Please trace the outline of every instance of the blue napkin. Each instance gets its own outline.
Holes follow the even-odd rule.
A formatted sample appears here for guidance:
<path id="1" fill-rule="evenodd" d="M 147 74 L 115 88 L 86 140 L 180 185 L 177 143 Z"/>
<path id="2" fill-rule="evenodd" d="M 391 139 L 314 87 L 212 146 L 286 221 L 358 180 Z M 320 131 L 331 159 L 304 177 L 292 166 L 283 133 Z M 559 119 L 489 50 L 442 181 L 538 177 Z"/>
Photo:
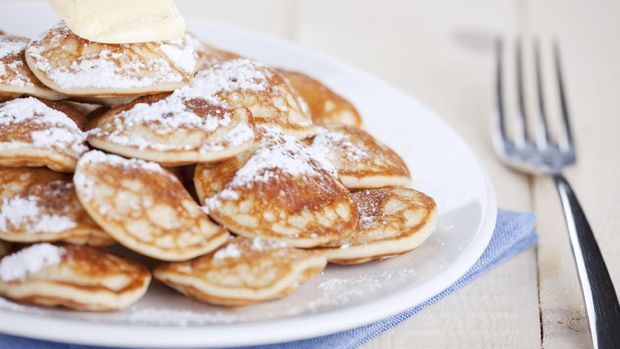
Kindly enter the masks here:
<path id="1" fill-rule="evenodd" d="M 368 341 L 403 322 L 432 304 L 471 282 L 489 270 L 520 252 L 533 246 L 537 241 L 535 230 L 536 221 L 534 215 L 527 213 L 519 213 L 507 211 L 499 211 L 497 225 L 489 245 L 481 257 L 467 273 L 453 285 L 423 304 L 383 320 L 357 328 L 330 335 L 309 339 L 285 343 L 246 348 L 267 349 L 317 349 L 321 348 L 344 349 L 350 349 L 357 348 Z M 94 348 L 85 346 L 61 344 L 15 337 L 0 334 L 0 349 L 59 349 L 63 348 L 80 349 Z"/>

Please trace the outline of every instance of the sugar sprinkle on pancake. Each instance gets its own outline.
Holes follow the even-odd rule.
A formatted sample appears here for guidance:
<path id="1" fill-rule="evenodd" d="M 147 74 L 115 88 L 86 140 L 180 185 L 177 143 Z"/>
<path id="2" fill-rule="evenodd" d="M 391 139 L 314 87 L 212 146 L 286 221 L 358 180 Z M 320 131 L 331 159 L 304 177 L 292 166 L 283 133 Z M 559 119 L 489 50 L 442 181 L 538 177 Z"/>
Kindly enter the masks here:
<path id="1" fill-rule="evenodd" d="M 394 151 L 378 141 L 373 136 L 362 130 L 354 127 L 333 125 L 319 128 L 311 146 L 315 152 L 321 153 L 336 167 L 339 177 L 347 188 L 354 189 L 377 188 L 389 186 L 411 186 L 411 180 L 410 173 L 405 163 Z"/>
<path id="2" fill-rule="evenodd" d="M 78 158 L 88 150 L 86 143 L 86 135 L 68 115 L 58 110 L 52 108 L 36 98 L 28 97 L 13 100 L 0 104 L 0 166 L 11 167 L 39 167 L 46 166 L 57 172 L 73 172 Z"/>
<path id="3" fill-rule="evenodd" d="M 291 90 L 282 77 L 273 70 L 260 63 L 246 59 L 235 59 L 224 61 L 213 65 L 199 72 L 192 85 L 194 90 L 202 96 L 213 96 L 212 100 L 232 106 L 243 106 L 249 109 L 254 117 L 256 124 L 274 125 L 278 127 L 300 139 L 310 136 L 314 131 L 310 117 L 303 112 Z"/>
<path id="4" fill-rule="evenodd" d="M 5 100 L 28 95 L 39 97 L 51 100 L 57 100 L 66 97 L 62 94 L 52 90 L 40 82 L 33 74 L 28 67 L 25 60 L 24 53 L 26 47 L 30 40 L 22 37 L 9 35 L 0 35 L 0 100 Z"/>
<path id="5" fill-rule="evenodd" d="M 334 124 L 360 127 L 362 123 L 362 119 L 356 108 L 348 101 L 336 93 L 320 82 L 300 72 L 290 71 L 282 69 L 276 70 L 281 74 L 301 99 L 300 103 L 305 105 L 315 124 Z"/>
<path id="6" fill-rule="evenodd" d="M 165 43 L 159 42 L 132 44 L 104 44 L 91 42 L 77 36 L 69 30 L 65 23 L 61 22 L 30 43 L 26 49 L 25 57 L 29 67 L 41 82 L 53 89 L 72 96 L 94 96 L 143 94 L 172 91 L 189 83 L 194 71 L 202 65 L 197 46 L 199 42 L 188 34 L 182 41 Z"/>
<path id="7" fill-rule="evenodd" d="M 187 262 L 173 263 L 157 268 L 154 273 L 156 278 L 188 296 L 203 302 L 228 306 L 238 306 L 271 300 L 283 297 L 297 289 L 300 284 L 321 272 L 326 264 L 325 256 L 310 251 L 287 247 L 279 243 L 257 238 L 251 239 L 240 237 L 231 240 L 215 252 Z"/>
<path id="8" fill-rule="evenodd" d="M 413 189 L 398 187 L 364 190 L 353 193 L 353 198 L 356 202 L 360 217 L 358 228 L 350 235 L 341 240 L 326 244 L 325 252 L 329 262 L 339 264 L 358 264 L 395 256 L 411 251 L 421 245 L 436 228 L 436 204 L 434 200 L 425 194 Z"/>
<path id="9" fill-rule="evenodd" d="M 87 245 L 92 238 L 93 245 L 109 245 L 114 241 L 91 219 L 78 200 L 72 180 L 68 175 L 54 172 L 43 168 L 0 168 L 0 239 L 20 243 L 46 242 L 73 239 Z"/>
<path id="10" fill-rule="evenodd" d="M 141 298 L 147 290 L 151 277 L 148 269 L 138 264 L 91 247 L 66 245 L 68 246 L 58 246 L 45 243 L 31 246 L 3 258 L 0 262 L 0 295 L 19 302 L 45 306 L 60 306 L 78 310 L 95 311 L 108 311 L 126 308 Z"/>
<path id="11" fill-rule="evenodd" d="M 165 165 L 176 166 L 192 163 L 217 161 L 234 156 L 250 148 L 254 143 L 254 120 L 248 109 L 240 105 L 234 106 L 229 105 L 218 98 L 216 94 L 226 89 L 236 89 L 243 84 L 242 78 L 235 75 L 216 77 L 212 75 L 199 74 L 190 85 L 177 90 L 170 95 L 149 96 L 141 98 L 127 105 L 116 108 L 101 117 L 96 128 L 90 131 L 89 141 L 94 147 L 118 154 L 157 162 Z M 235 83 L 225 79 L 236 79 Z"/>
<path id="12" fill-rule="evenodd" d="M 329 164 L 314 156 L 308 147 L 294 138 L 281 132 L 278 128 L 263 126 L 259 128 L 261 145 L 239 169 L 220 192 L 206 200 L 206 205 L 212 218 L 235 233 L 248 237 L 259 237 L 283 241 L 295 247 L 312 247 L 342 238 L 352 232 L 357 224 L 358 215 L 350 194 L 335 176 Z M 204 188 L 209 187 L 210 178 L 220 178 L 220 171 L 230 174 L 230 166 L 224 161 L 208 167 L 208 169 L 197 167 L 195 181 L 204 181 L 204 183 L 196 186 Z"/>
<path id="13" fill-rule="evenodd" d="M 227 231 L 213 223 L 195 202 L 176 177 L 171 173 L 155 163 L 134 159 L 130 160 L 96 151 L 91 151 L 83 156 L 78 163 L 74 180 L 78 197 L 92 218 L 108 233 L 124 246 L 141 254 L 157 259 L 169 261 L 178 261 L 187 260 L 212 251 L 225 242 L 229 235 Z"/>

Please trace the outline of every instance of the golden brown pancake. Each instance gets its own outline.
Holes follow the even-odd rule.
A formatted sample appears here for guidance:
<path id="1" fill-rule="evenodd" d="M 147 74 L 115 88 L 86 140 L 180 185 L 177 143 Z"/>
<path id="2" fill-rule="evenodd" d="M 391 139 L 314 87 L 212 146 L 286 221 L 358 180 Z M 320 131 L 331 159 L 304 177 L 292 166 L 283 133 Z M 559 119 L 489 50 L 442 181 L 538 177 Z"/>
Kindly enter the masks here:
<path id="1" fill-rule="evenodd" d="M 29 95 L 44 98 L 51 100 L 56 100 L 66 98 L 63 94 L 52 90 L 40 82 L 29 69 L 25 61 L 24 52 L 27 45 L 30 41 L 29 39 L 17 36 L 5 35 L 0 34 L 0 101 Z"/>
<path id="2" fill-rule="evenodd" d="M 217 63 L 200 71 L 192 84 L 193 90 L 201 96 L 231 107 L 245 107 L 249 109 L 254 117 L 256 124 L 261 125 L 272 125 L 277 126 L 298 138 L 305 138 L 312 135 L 314 130 L 310 117 L 303 112 L 291 90 L 282 77 L 273 70 L 260 63 L 246 59 L 234 59 Z"/>
<path id="3" fill-rule="evenodd" d="M 91 216 L 102 228 L 124 246 L 141 254 L 157 259 L 169 261 L 178 261 L 187 260 L 207 253 L 215 249 L 226 241 L 229 235 L 227 231 L 214 224 L 195 202 L 175 176 L 155 163 L 134 159 L 130 160 L 96 151 L 91 151 L 83 156 L 79 161 L 74 178 L 78 198 Z"/>
<path id="4" fill-rule="evenodd" d="M 320 273 L 326 265 L 326 260 L 323 255 L 300 249 L 285 247 L 281 244 L 264 240 L 239 237 L 231 240 L 217 251 L 188 262 L 172 263 L 157 268 L 154 272 L 156 278 L 182 293 L 199 301 L 226 306 L 239 306 L 281 298 L 289 294 L 305 281 Z"/>
<path id="5" fill-rule="evenodd" d="M 77 310 L 96 311 L 108 311 L 126 308 L 141 298 L 147 290 L 151 277 L 148 269 L 136 263 L 90 247 L 69 245 L 57 246 L 44 243 L 31 246 L 3 258 L 0 262 L 0 295 L 24 303 L 46 306 L 60 306 Z"/>
<path id="6" fill-rule="evenodd" d="M 130 44 L 105 44 L 92 42 L 79 37 L 70 31 L 63 21 L 30 43 L 26 49 L 25 57 L 29 67 L 41 82 L 53 89 L 72 96 L 122 97 L 145 94 L 171 91 L 188 84 L 194 73 L 202 64 L 199 52 L 202 44 L 188 33 L 182 40 L 171 42 L 157 42 Z"/>
<path id="7" fill-rule="evenodd" d="M 32 97 L 11 100 L 0 104 L 0 166 L 11 167 L 39 167 L 46 166 L 55 171 L 62 172 L 73 172 L 79 157 L 88 150 L 86 143 L 86 135 L 79 127 L 71 115 L 61 111 L 57 104 L 50 104 L 59 109 L 52 108 L 42 101 Z"/>
<path id="8" fill-rule="evenodd" d="M 195 181 L 199 198 L 205 202 L 211 217 L 216 221 L 233 232 L 246 237 L 258 237 L 282 241 L 294 247 L 311 247 L 340 239 L 349 234 L 356 228 L 358 215 L 350 194 L 335 176 L 329 165 L 314 157 L 307 146 L 274 127 L 259 126 L 261 146 L 244 162 L 242 157 L 208 165 L 199 165 L 196 170 Z M 216 181 L 215 188 L 224 187 L 216 194 L 207 198 L 213 191 L 212 181 Z M 242 164 L 238 171 L 234 168 Z M 228 180 L 225 185 L 222 180 Z"/>
<path id="9" fill-rule="evenodd" d="M 315 124 L 334 124 L 360 127 L 362 124 L 362 118 L 354 105 L 336 93 L 320 82 L 302 73 L 281 69 L 277 69 L 278 73 L 284 77 L 293 90 L 299 96 L 301 100 L 300 104 L 305 105 Z"/>
<path id="10" fill-rule="evenodd" d="M 231 157 L 249 149 L 254 143 L 254 121 L 249 110 L 242 106 L 230 107 L 200 92 L 196 86 L 203 83 L 200 74 L 190 85 L 167 95 L 155 95 L 143 97 L 129 104 L 111 110 L 99 118 L 96 128 L 89 132 L 89 143 L 94 147 L 125 156 L 154 161 L 167 166 L 179 166 L 192 163 L 217 161 Z"/>
<path id="11" fill-rule="evenodd" d="M 0 168 L 0 239 L 20 243 L 46 242 L 68 240 L 99 246 L 112 244 L 114 242 L 89 216 L 78 201 L 73 183 L 70 176 L 42 168 Z"/>
<path id="12" fill-rule="evenodd" d="M 426 240 L 436 227 L 436 204 L 434 200 L 425 194 L 413 189 L 398 187 L 364 190 L 353 193 L 353 197 L 360 215 L 359 225 L 355 232 L 341 240 L 329 243 L 323 248 L 330 263 L 347 265 L 352 264 L 358 264 L 399 255 L 417 248 Z"/>
<path id="13" fill-rule="evenodd" d="M 410 173 L 405 163 L 394 151 L 378 141 L 373 136 L 362 130 L 354 127 L 330 125 L 319 129 L 311 146 L 314 151 L 321 154 L 334 165 L 338 172 L 339 177 L 347 188 L 354 189 L 379 188 L 389 186 L 411 186 L 411 180 Z"/>

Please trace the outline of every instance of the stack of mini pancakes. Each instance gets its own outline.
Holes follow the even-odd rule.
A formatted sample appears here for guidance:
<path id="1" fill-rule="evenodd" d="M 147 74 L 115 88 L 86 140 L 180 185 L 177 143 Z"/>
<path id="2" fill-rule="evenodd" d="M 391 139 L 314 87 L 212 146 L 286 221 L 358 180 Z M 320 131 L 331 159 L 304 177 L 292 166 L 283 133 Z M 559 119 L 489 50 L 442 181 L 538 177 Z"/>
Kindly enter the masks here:
<path id="1" fill-rule="evenodd" d="M 206 44 L 190 34 L 178 41 L 131 44 L 100 44 L 78 37 L 62 22 L 33 40 L 10 35 L 0 36 L 0 257 L 0 295 L 16 301 L 46 306 L 62 306 L 77 310 L 108 311 L 127 307 L 145 295 L 153 274 L 157 280 L 196 300 L 218 305 L 235 306 L 277 299 L 295 290 L 301 283 L 322 272 L 328 262 L 343 265 L 359 264 L 399 255 L 419 247 L 435 228 L 436 204 L 432 198 L 411 188 L 410 172 L 400 157 L 361 128 L 361 117 L 353 105 L 321 83 L 301 73 L 277 69 Z M 112 244 L 154 260 L 155 270 L 109 252 Z"/>

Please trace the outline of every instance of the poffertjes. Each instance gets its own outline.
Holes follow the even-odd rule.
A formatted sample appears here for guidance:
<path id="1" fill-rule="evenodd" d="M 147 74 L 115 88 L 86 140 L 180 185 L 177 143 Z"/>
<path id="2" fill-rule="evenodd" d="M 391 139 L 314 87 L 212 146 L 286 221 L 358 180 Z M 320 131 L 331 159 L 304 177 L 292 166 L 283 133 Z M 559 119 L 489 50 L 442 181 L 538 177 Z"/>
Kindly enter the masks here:
<path id="1" fill-rule="evenodd" d="M 221 245 L 228 239 L 229 233 L 224 229 L 214 224 L 195 202 L 175 176 L 155 163 L 132 159 L 131 160 L 97 151 L 91 151 L 83 156 L 79 161 L 74 178 L 75 187 L 79 200 L 93 219 L 109 234 L 122 245 L 141 254 L 157 259 L 168 261 L 184 261 L 208 253 Z"/>
<path id="2" fill-rule="evenodd" d="M 107 311 L 124 309 L 137 301 L 145 294 L 151 279 L 151 275 L 148 269 L 136 263 L 90 247 L 66 245 L 58 246 L 45 243 L 31 246 L 0 259 L 0 295 L 19 302 L 45 306 L 60 306 L 77 310 L 96 311 Z"/>
<path id="3" fill-rule="evenodd" d="M 44 168 L 0 168 L 0 239 L 13 242 L 24 243 L 63 241 L 71 241 L 78 244 L 85 244 L 103 246 L 111 244 L 115 241 L 95 223 L 86 212 L 78 200 L 72 179 L 69 175 L 54 172 Z"/>
<path id="4" fill-rule="evenodd" d="M 341 240 L 329 243 L 325 245 L 324 251 L 330 263 L 341 264 L 345 265 L 362 263 L 396 256 L 414 249 L 421 245 L 436 228 L 436 204 L 434 200 L 425 194 L 412 189 L 397 187 L 364 190 L 353 193 L 353 197 L 360 215 L 360 220 L 357 229 L 350 235 Z"/>
<path id="5" fill-rule="evenodd" d="M 280 243 L 257 238 L 253 239 L 239 237 L 233 239 L 216 251 L 188 262 L 172 263 L 158 267 L 154 272 L 156 278 L 182 293 L 197 300 L 218 305 L 235 306 L 244 305 L 271 300 L 283 297 L 295 290 L 300 284 L 321 272 L 327 263 L 323 254 L 284 246 Z"/>
<path id="6" fill-rule="evenodd" d="M 278 69 L 277 72 L 283 76 L 300 99 L 300 103 L 311 117 L 314 123 L 320 125 L 336 124 L 337 125 L 345 125 L 359 127 L 362 125 L 362 118 L 354 105 L 341 96 L 336 93 L 320 82 L 300 72 Z"/>
<path id="7" fill-rule="evenodd" d="M 337 170 L 339 177 L 347 188 L 354 189 L 379 188 L 389 186 L 411 186 L 411 175 L 405 163 L 396 152 L 381 143 L 368 133 L 358 128 L 347 126 L 332 126 L 320 127 L 312 142 L 311 148 L 332 163 Z"/>
<path id="8" fill-rule="evenodd" d="M 308 147 L 275 127 L 262 126 L 258 128 L 260 145 L 245 162 L 234 159 L 208 165 L 199 165 L 196 170 L 195 180 L 199 198 L 204 201 L 212 218 L 234 233 L 251 238 L 256 237 L 282 241 L 294 247 L 313 247 L 343 238 L 351 233 L 357 226 L 358 214 L 350 194 L 338 179 L 330 165 L 313 156 Z M 206 189 L 211 192 L 210 182 L 229 179 L 219 192 L 210 197 L 205 197 Z"/>
<path id="9" fill-rule="evenodd" d="M 56 91 L 72 96 L 93 97 L 111 97 L 149 94 L 172 91 L 189 83 L 193 75 L 202 65 L 201 56 L 202 44 L 188 33 L 182 40 L 171 42 L 153 42 L 129 44 L 106 44 L 91 42 L 72 33 L 65 23 L 61 22 L 31 42 L 26 49 L 25 56 L 29 68 L 42 83 Z"/>
<path id="10" fill-rule="evenodd" d="M 46 166 L 55 171 L 62 172 L 74 172 L 78 158 L 88 150 L 86 143 L 86 135 L 78 126 L 75 120 L 70 117 L 71 115 L 49 106 L 41 100 L 31 97 L 8 101 L 0 104 L 0 166 L 11 167 L 39 167 Z"/>
<path id="11" fill-rule="evenodd" d="M 26 38 L 17 36 L 0 34 L 0 101 L 25 96 L 34 96 L 44 98 L 50 100 L 57 100 L 65 98 L 63 94 L 55 91 L 49 88 L 40 82 L 29 69 L 26 63 L 24 53 L 26 47 L 30 40 Z"/>

